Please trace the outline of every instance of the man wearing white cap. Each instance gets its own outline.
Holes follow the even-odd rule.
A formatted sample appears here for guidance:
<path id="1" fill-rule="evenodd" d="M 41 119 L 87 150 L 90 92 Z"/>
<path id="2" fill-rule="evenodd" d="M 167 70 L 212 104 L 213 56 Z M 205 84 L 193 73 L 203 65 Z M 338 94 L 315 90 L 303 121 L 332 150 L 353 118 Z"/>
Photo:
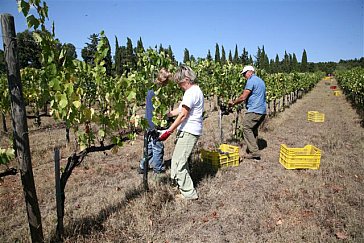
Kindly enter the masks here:
<path id="1" fill-rule="evenodd" d="M 243 157 L 246 159 L 254 159 L 259 160 L 261 157 L 259 150 L 258 143 L 258 130 L 259 126 L 263 121 L 265 117 L 266 113 L 266 88 L 265 83 L 262 79 L 255 75 L 255 70 L 253 66 L 248 65 L 244 67 L 241 73 L 247 80 L 246 85 L 242 94 L 238 98 L 233 101 L 229 101 L 229 105 L 232 106 L 241 103 L 245 101 L 246 105 L 247 111 L 243 119 L 243 132 L 244 140 L 247 145 L 247 150 L 248 154 Z"/>

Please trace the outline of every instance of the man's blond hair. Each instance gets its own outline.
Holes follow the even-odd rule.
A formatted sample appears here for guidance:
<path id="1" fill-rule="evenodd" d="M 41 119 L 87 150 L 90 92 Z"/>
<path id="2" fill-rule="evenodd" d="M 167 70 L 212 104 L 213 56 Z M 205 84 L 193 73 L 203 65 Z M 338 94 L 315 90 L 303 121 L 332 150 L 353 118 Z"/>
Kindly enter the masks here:
<path id="1" fill-rule="evenodd" d="M 164 68 L 162 68 L 158 73 L 155 82 L 156 83 L 160 85 L 164 85 L 165 84 L 172 78 L 172 74 L 167 70 Z"/>

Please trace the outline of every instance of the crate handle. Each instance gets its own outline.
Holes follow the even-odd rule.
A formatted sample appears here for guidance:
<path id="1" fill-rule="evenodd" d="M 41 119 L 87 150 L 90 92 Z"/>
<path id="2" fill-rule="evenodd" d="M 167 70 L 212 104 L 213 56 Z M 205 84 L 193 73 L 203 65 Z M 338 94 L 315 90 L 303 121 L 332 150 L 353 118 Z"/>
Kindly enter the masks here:
<path id="1" fill-rule="evenodd" d="M 217 152 L 220 154 L 227 155 L 231 154 L 229 152 L 225 152 L 220 149 L 217 149 Z"/>

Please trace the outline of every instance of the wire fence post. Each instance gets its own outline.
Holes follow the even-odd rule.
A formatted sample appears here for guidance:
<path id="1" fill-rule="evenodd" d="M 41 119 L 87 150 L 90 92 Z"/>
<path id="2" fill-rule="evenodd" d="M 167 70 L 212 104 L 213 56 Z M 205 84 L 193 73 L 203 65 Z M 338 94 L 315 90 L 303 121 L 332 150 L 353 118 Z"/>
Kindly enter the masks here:
<path id="1" fill-rule="evenodd" d="M 58 147 L 57 146 L 54 150 L 55 171 L 55 177 L 56 197 L 57 218 L 57 222 L 56 235 L 57 241 L 61 241 L 63 236 L 64 231 L 64 227 L 63 222 L 64 212 L 62 200 L 62 195 L 60 181 L 60 151 Z"/>

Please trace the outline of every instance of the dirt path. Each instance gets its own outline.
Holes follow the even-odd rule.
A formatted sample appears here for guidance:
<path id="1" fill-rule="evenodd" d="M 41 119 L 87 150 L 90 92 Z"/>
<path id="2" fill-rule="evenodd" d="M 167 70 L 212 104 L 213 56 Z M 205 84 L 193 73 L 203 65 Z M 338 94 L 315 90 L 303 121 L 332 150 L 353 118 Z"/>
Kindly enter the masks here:
<path id="1" fill-rule="evenodd" d="M 189 203 L 174 201 L 175 191 L 167 184 L 156 185 L 151 181 L 151 190 L 146 195 L 140 188 L 142 177 L 135 170 L 142 153 L 142 140 L 141 135 L 134 143 L 128 143 L 115 154 L 96 154 L 89 156 L 81 166 L 76 168 L 66 187 L 66 203 L 65 214 L 66 242 L 335 242 L 345 239 L 351 242 L 364 242 L 364 130 L 360 125 L 359 117 L 342 96 L 334 96 L 328 85 L 322 80 L 313 90 L 284 111 L 268 121 L 264 130 L 260 134 L 260 139 L 267 144 L 262 151 L 263 159 L 259 161 L 244 161 L 237 167 L 225 168 L 213 173 L 195 163 L 193 171 L 200 199 Z M 63 130 L 54 129 L 54 131 L 46 130 L 47 136 L 43 134 L 31 134 L 31 144 L 39 144 L 32 149 L 35 166 L 34 171 L 46 240 L 49 241 L 54 233 L 56 218 L 55 211 L 53 167 L 51 153 L 46 152 L 55 143 L 62 143 L 64 136 Z M 0 183 L 0 242 L 30 241 L 19 177 L 12 177 Z M 282 143 L 292 147 L 302 147 L 310 143 L 323 151 L 319 170 L 286 170 L 279 162 L 279 150 Z M 198 148 L 207 148 L 219 144 L 218 112 L 208 112 L 208 117 L 204 123 L 204 133 L 199 142 Z M 234 114 L 223 118 L 224 141 L 230 141 L 232 131 Z M 307 111 L 316 110 L 325 114 L 325 123 L 307 122 Z M 165 159 L 169 160 L 174 147 L 173 139 L 166 140 Z M 243 142 L 230 142 L 243 146 Z M 62 157 L 68 156 L 65 150 Z"/>
<path id="2" fill-rule="evenodd" d="M 202 242 L 302 242 L 335 241 L 340 238 L 358 242 L 364 240 L 364 209 L 363 205 L 364 193 L 363 181 L 364 169 L 364 137 L 358 116 L 342 96 L 334 96 L 332 90 L 322 81 L 305 97 L 268 122 L 266 131 L 261 133 L 260 137 L 267 142 L 267 147 L 262 150 L 263 158 L 260 162 L 243 161 L 239 167 L 220 171 L 211 179 L 202 181 L 199 185 L 200 201 L 185 208 L 185 212 L 174 215 L 161 228 L 176 238 L 169 238 L 173 242 L 189 241 Z M 322 150 L 321 166 L 319 170 L 285 170 L 279 162 L 279 150 L 282 142 L 290 147 L 302 147 L 310 143 Z M 316 110 L 326 114 L 324 123 L 307 122 L 307 111 Z M 208 143 L 217 137 L 216 133 L 212 138 L 207 135 L 203 138 Z M 231 126 L 227 125 L 225 130 L 231 130 Z M 224 120 L 227 121 L 231 121 L 231 117 Z M 156 239 L 168 238 L 164 236 Z"/>

